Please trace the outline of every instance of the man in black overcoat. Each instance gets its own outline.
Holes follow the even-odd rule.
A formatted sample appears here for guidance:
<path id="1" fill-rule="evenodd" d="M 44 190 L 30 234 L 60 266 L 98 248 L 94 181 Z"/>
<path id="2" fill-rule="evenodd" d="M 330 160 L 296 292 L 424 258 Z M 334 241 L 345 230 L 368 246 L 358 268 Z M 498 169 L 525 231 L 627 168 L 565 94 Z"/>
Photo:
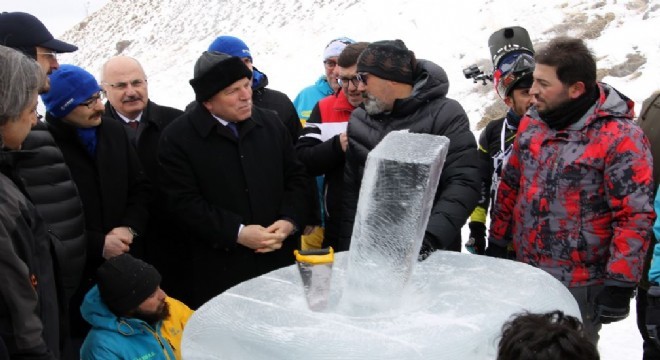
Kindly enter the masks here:
<path id="1" fill-rule="evenodd" d="M 306 173 L 302 164 L 297 160 L 290 136 L 275 112 L 252 106 L 251 73 L 240 58 L 209 51 L 203 53 L 196 63 L 191 84 L 196 94 L 196 103 L 164 130 L 159 147 L 160 186 L 166 192 L 169 207 L 187 230 L 187 236 L 181 241 L 187 241 L 192 249 L 194 275 L 190 284 L 195 301 L 188 305 L 195 308 L 234 285 L 294 262 L 293 251 L 299 244 L 299 230 L 305 210 Z"/>
<path id="2" fill-rule="evenodd" d="M 93 75 L 78 66 L 64 64 L 50 75 L 51 90 L 41 96 L 47 110 L 46 121 L 51 133 L 62 153 L 78 190 L 83 207 L 85 221 L 87 256 L 80 286 L 71 301 L 71 332 L 75 342 L 82 342 L 90 326 L 80 316 L 79 308 L 85 293 L 94 285 L 96 268 L 106 259 L 129 251 L 136 256 L 142 256 L 139 235 L 145 233 L 148 219 L 147 207 L 150 196 L 151 188 L 134 149 L 120 123 L 103 117 L 104 109 L 101 88 Z"/>

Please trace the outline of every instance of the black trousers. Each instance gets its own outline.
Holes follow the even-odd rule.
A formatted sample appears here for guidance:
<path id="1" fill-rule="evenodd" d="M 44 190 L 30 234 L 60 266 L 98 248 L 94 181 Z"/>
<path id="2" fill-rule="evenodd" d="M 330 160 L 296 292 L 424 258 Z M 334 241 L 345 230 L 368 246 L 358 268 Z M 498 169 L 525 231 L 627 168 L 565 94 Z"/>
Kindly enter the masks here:
<path id="1" fill-rule="evenodd" d="M 647 302 L 647 291 L 639 286 L 638 288 L 636 302 L 637 322 L 638 328 L 643 339 L 643 360 L 660 360 L 660 347 L 659 349 L 651 339 L 650 341 L 645 323 Z"/>

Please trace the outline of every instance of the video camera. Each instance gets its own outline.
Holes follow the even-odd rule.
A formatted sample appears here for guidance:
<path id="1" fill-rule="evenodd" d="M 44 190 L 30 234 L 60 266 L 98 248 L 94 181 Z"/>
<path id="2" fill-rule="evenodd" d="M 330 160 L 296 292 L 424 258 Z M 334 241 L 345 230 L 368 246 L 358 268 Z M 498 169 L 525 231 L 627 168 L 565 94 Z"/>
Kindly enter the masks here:
<path id="1" fill-rule="evenodd" d="M 476 64 L 474 64 L 464 69 L 463 68 L 463 73 L 466 79 L 473 79 L 473 82 L 476 83 L 481 80 L 483 85 L 487 85 L 487 80 L 492 82 L 493 78 L 492 74 L 486 74 L 481 70 L 479 68 Z"/>

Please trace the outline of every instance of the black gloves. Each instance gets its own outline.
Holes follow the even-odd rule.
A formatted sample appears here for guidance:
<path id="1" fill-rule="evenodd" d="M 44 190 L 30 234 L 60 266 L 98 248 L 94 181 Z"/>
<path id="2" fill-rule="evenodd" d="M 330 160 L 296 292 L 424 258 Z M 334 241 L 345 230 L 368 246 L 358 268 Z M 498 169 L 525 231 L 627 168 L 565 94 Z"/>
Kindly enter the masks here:
<path id="1" fill-rule="evenodd" d="M 469 238 L 465 245 L 466 248 L 470 253 L 475 254 L 484 255 L 486 246 L 486 227 L 484 223 L 478 222 L 469 222 L 470 233 Z"/>
<path id="2" fill-rule="evenodd" d="M 603 290 L 596 296 L 595 303 L 596 315 L 602 324 L 607 324 L 625 319 L 629 314 L 631 298 L 633 297 L 635 287 L 630 287 L 605 286 Z"/>
<path id="3" fill-rule="evenodd" d="M 432 252 L 436 250 L 434 244 L 438 243 L 437 242 L 437 239 L 431 234 L 427 232 L 426 232 L 424 237 L 418 258 L 418 261 L 422 261 L 426 259 Z"/>
<path id="4" fill-rule="evenodd" d="M 645 320 L 647 331 L 650 339 L 652 340 L 656 347 L 660 348 L 660 296 L 648 294 L 647 299 L 646 317 Z M 650 289 L 657 288 L 657 286 L 654 286 Z"/>
<path id="5" fill-rule="evenodd" d="M 485 255 L 492 257 L 508 259 L 508 251 L 507 247 L 505 247 L 495 244 L 491 242 L 485 251 Z"/>

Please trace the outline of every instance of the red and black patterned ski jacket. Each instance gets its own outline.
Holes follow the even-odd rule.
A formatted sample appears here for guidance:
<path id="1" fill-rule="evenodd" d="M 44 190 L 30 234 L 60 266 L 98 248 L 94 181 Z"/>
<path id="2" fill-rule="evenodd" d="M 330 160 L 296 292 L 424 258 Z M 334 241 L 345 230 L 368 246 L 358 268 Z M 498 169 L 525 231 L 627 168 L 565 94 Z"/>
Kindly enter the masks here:
<path id="1" fill-rule="evenodd" d="M 533 107 L 522 120 L 512 153 L 500 184 L 494 208 L 489 240 L 503 247 L 512 241 L 518 260 L 543 269 L 569 287 L 600 284 L 629 286 L 640 279 L 644 254 L 649 246 L 652 226 L 655 216 L 653 209 L 653 167 L 649 144 L 641 129 L 632 120 L 634 115 L 633 102 L 608 85 L 599 83 L 600 96 L 595 105 L 577 122 L 562 130 L 553 130 L 542 120 Z"/>

